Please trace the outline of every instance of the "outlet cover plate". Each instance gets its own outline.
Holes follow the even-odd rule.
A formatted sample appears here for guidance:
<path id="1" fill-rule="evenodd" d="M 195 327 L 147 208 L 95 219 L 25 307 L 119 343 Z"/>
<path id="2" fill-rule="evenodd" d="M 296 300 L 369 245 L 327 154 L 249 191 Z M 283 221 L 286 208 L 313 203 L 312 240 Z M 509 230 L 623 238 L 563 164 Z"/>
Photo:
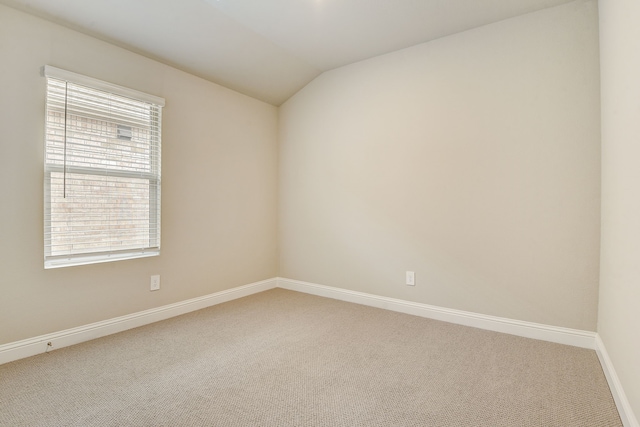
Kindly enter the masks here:
<path id="1" fill-rule="evenodd" d="M 415 272 L 411 271 L 406 271 L 406 285 L 411 286 L 415 286 Z"/>
<path id="2" fill-rule="evenodd" d="M 159 290 L 160 288 L 160 275 L 152 275 L 150 281 L 150 290 L 152 291 Z"/>

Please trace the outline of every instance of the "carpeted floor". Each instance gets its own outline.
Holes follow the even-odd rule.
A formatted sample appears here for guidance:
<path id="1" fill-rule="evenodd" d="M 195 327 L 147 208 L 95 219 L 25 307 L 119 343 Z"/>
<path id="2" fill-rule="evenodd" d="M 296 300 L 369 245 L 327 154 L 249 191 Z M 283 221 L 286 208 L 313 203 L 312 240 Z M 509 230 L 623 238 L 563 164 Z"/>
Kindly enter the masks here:
<path id="1" fill-rule="evenodd" d="M 0 426 L 462 426 L 594 426 L 601 427 L 622 425 L 595 351 L 587 350 L 476 329 L 279 289 L 269 291 L 140 328 L 0 366 Z"/>

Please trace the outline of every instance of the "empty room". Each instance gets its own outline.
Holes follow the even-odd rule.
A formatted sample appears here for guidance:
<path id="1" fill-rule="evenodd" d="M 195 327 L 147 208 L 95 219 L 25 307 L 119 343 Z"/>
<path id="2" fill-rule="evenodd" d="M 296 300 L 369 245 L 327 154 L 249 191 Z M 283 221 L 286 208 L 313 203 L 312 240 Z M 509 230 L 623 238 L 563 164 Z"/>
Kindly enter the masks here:
<path id="1" fill-rule="evenodd" d="M 640 426 L 640 61 L 640 3 L 634 0 L 135 0 L 0 0 L 0 347 L 0 426 Z"/>

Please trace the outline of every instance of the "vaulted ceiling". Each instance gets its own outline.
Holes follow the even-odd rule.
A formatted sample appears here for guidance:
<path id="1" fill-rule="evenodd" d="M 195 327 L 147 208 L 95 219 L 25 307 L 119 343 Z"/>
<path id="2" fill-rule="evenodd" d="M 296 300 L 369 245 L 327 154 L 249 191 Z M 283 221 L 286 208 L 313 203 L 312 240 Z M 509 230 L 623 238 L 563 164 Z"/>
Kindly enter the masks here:
<path id="1" fill-rule="evenodd" d="M 4 4 L 50 20 L 154 59 L 274 105 L 279 105 L 324 71 L 382 54 L 522 14 L 565 3 L 572 0 L 0 0 Z"/>

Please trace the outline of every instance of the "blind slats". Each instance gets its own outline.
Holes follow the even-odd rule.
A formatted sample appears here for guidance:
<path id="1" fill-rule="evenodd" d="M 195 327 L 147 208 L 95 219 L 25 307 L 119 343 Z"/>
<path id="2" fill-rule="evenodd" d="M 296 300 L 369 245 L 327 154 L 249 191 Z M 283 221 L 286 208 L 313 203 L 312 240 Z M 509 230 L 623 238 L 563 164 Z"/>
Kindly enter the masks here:
<path id="1" fill-rule="evenodd" d="M 160 240 L 161 136 L 161 106 L 144 99 L 136 99 L 49 76 L 47 80 L 45 163 L 45 268 L 75 265 L 159 254 Z M 122 93 L 132 93 L 127 88 Z"/>

